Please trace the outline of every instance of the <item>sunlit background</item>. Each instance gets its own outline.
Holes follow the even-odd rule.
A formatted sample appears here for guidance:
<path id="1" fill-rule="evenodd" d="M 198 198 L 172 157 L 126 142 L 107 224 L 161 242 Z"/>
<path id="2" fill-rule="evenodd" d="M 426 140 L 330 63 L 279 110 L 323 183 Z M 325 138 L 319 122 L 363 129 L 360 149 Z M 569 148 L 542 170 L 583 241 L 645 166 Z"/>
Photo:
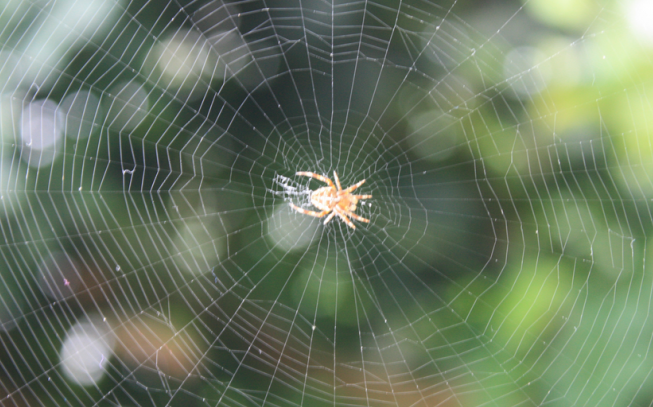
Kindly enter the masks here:
<path id="1" fill-rule="evenodd" d="M 0 377 L 0 403 L 4 406 L 576 406 L 653 406 L 653 141 L 653 3 L 649 0 L 497 0 L 326 2 L 314 1 L 0 0 Z M 358 202 L 353 229 L 336 216 L 328 222 L 292 209 L 292 205 L 312 212 L 311 192 L 328 184 L 296 172 L 312 172 L 334 180 L 336 170 L 344 188 L 365 180 L 355 193 L 373 196 Z"/>

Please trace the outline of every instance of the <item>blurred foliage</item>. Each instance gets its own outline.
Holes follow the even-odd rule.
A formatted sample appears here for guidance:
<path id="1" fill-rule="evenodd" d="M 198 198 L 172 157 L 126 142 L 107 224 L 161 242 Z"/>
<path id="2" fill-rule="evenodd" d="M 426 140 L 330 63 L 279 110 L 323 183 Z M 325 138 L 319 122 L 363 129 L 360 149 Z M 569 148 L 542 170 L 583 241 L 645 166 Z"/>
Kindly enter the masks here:
<path id="1" fill-rule="evenodd" d="M 260 2 L 171 2 L 138 0 L 111 6 L 104 2 L 2 2 L 2 58 L 0 197 L 3 266 L 0 271 L 0 400 L 7 405 L 359 405 L 649 405 L 653 397 L 650 367 L 651 235 L 653 231 L 653 145 L 651 137 L 653 35 L 639 16 L 649 10 L 642 1 L 479 1 L 328 4 L 312 1 L 271 6 Z M 289 202 L 307 206 L 318 181 L 294 178 L 296 170 L 331 175 L 336 169 L 344 186 L 366 179 L 361 193 L 374 195 L 356 211 L 373 222 L 351 230 L 336 218 L 329 224 L 291 211 Z M 102 379 L 75 382 L 58 356 L 68 336 L 79 323 L 116 340 Z M 49 151 L 26 140 L 26 111 L 36 111 L 63 134 Z"/>

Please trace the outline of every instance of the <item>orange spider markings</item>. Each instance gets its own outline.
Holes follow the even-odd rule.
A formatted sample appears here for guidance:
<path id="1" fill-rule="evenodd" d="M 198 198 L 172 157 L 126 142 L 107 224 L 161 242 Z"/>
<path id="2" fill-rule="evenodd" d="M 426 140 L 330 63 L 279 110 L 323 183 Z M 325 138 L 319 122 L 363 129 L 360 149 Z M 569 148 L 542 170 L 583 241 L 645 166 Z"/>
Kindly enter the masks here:
<path id="1" fill-rule="evenodd" d="M 335 186 L 332 180 L 324 176 L 310 172 L 297 172 L 296 175 L 311 177 L 319 180 L 327 184 L 328 186 L 321 187 L 311 193 L 310 198 L 311 204 L 315 207 L 321 210 L 320 212 L 307 210 L 298 207 L 291 202 L 290 205 L 294 210 L 307 215 L 321 218 L 328 215 L 323 223 L 326 224 L 335 216 L 337 216 L 353 229 L 357 229 L 349 217 L 362 222 L 369 223 L 369 219 L 364 218 L 353 213 L 356 209 L 359 200 L 368 199 L 372 198 L 372 195 L 354 195 L 350 193 L 367 181 L 365 179 L 343 190 L 340 183 L 337 173 L 334 171 Z"/>

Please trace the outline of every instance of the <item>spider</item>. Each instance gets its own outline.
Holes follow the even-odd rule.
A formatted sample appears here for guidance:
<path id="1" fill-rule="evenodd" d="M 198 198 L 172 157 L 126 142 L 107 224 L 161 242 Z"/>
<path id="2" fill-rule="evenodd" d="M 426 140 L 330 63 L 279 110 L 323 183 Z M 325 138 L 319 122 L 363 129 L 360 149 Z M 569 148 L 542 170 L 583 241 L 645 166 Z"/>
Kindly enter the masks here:
<path id="1" fill-rule="evenodd" d="M 329 185 L 317 189 L 311 192 L 310 199 L 312 205 L 321 210 L 321 212 L 309 211 L 296 206 L 291 201 L 290 205 L 292 209 L 304 214 L 320 218 L 328 215 L 323 223 L 326 224 L 336 215 L 346 223 L 351 229 L 357 229 L 349 218 L 352 218 L 362 222 L 369 223 L 369 220 L 359 216 L 353 213 L 356 209 L 357 204 L 359 200 L 372 198 L 372 195 L 354 195 L 350 193 L 360 186 L 366 181 L 365 179 L 343 190 L 340 183 L 337 173 L 334 171 L 335 186 L 332 180 L 324 176 L 310 172 L 297 172 L 296 175 L 312 177 L 321 181 Z"/>

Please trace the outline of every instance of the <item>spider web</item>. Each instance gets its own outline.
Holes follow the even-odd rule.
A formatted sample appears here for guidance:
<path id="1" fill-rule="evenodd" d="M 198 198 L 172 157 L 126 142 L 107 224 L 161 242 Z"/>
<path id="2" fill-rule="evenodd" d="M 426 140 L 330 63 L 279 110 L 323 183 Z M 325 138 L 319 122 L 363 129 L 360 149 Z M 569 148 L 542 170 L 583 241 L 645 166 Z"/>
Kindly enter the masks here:
<path id="1" fill-rule="evenodd" d="M 653 153 L 650 132 L 653 42 L 652 9 L 645 0 L 499 1 L 250 1 L 6 0 L 0 3 L 0 227 L 4 240 L 0 247 L 0 401 L 6 406 L 240 406 L 351 405 L 382 406 L 652 405 L 653 401 L 651 303 L 653 296 L 648 236 L 652 233 Z M 290 209 L 290 203 L 311 211 L 311 192 L 326 185 L 298 171 L 332 177 L 336 171 L 344 187 L 366 180 L 356 193 L 373 196 L 358 203 L 356 214 L 371 221 L 351 228 L 335 216 L 329 223 Z"/>

